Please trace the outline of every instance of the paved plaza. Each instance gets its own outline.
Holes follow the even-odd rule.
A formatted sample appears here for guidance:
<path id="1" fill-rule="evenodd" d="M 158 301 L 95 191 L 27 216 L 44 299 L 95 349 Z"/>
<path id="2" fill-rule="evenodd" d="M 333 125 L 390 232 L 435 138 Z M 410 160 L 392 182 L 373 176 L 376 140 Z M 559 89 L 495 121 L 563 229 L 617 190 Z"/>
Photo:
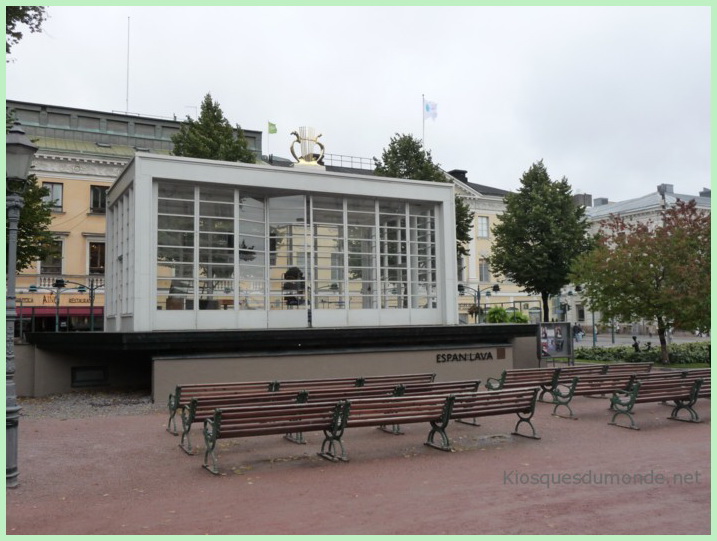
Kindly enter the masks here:
<path id="1" fill-rule="evenodd" d="M 643 404 L 635 408 L 639 431 L 609 426 L 608 399 L 575 398 L 573 405 L 578 421 L 552 417 L 550 404 L 539 404 L 534 422 L 541 441 L 509 435 L 517 420 L 514 415 L 485 418 L 479 427 L 450 423 L 448 431 L 456 450 L 449 454 L 423 446 L 429 426 L 407 425 L 403 436 L 395 436 L 373 429 L 348 430 L 345 437 L 349 463 L 330 463 L 316 456 L 323 435 L 307 433 L 308 445 L 293 445 L 277 435 L 219 442 L 220 477 L 202 469 L 202 438 L 194 437 L 200 455 L 188 456 L 178 448 L 178 438 L 165 432 L 166 414 L 161 411 L 140 415 L 72 419 L 24 418 L 20 425 L 20 487 L 7 492 L 7 534 L 603 534 L 710 534 L 710 400 L 702 400 L 695 406 L 703 421 L 699 425 L 666 420 L 671 409 L 661 404 Z"/>

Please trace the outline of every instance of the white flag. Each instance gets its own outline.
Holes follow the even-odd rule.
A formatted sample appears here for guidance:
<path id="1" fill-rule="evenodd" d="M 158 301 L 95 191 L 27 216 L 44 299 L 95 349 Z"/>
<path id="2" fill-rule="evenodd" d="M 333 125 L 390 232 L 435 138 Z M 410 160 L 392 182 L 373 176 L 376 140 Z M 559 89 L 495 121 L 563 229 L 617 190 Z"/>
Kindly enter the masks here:
<path id="1" fill-rule="evenodd" d="M 437 115 L 437 103 L 433 102 L 424 102 L 424 119 L 428 118 L 435 119 Z"/>

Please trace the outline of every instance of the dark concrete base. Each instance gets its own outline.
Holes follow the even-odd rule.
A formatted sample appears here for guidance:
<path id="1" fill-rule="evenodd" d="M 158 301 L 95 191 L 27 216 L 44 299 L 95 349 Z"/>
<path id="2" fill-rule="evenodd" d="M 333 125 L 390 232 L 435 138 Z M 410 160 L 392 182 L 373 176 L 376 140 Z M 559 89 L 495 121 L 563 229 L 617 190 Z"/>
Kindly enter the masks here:
<path id="1" fill-rule="evenodd" d="M 38 333 L 27 335 L 35 353 L 29 361 L 18 366 L 18 373 L 27 366 L 33 377 L 26 378 L 19 374 L 18 381 L 31 381 L 19 392 L 24 396 L 41 396 L 56 392 L 66 392 L 76 387 L 78 374 L 106 373 L 106 387 L 126 386 L 151 388 L 154 397 L 164 401 L 167 389 L 177 384 L 204 381 L 283 379 L 299 379 L 307 377 L 331 377 L 435 371 L 439 380 L 498 377 L 502 368 L 537 366 L 537 326 L 532 324 L 491 324 L 484 325 L 359 328 L 115 333 L 110 332 Z M 490 362 L 472 362 L 481 358 L 480 352 L 492 351 Z"/>

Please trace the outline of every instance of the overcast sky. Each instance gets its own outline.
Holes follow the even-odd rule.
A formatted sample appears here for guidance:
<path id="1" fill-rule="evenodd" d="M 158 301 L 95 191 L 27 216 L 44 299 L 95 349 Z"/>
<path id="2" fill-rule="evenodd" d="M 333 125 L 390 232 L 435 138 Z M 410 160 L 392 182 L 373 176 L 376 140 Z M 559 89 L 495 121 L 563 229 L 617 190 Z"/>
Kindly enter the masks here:
<path id="1" fill-rule="evenodd" d="M 264 151 L 290 158 L 291 131 L 305 125 L 317 128 L 327 153 L 378 158 L 396 133 L 422 137 L 435 162 L 446 170 L 466 169 L 469 181 L 515 191 L 529 166 L 542 158 L 552 178 L 567 177 L 575 193 L 586 193 L 616 201 L 644 195 L 661 183 L 673 183 L 676 192 L 694 194 L 710 183 L 710 7 L 225 7 L 50 7 L 42 34 L 28 34 L 11 51 L 12 62 L 6 65 L 6 97 L 15 100 L 164 117 L 196 117 L 203 96 L 210 91 L 232 124 L 265 132 Z M 423 121 L 422 96 L 437 104 L 437 119 Z M 279 132 L 266 139 L 267 121 L 276 123 Z"/>

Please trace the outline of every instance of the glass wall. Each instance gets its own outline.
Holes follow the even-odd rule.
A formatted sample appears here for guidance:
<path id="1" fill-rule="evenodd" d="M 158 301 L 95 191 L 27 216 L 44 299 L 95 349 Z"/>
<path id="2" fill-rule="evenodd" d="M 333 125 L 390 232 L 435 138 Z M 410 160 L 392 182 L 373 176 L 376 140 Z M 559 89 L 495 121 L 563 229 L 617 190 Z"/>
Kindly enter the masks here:
<path id="1" fill-rule="evenodd" d="M 262 195 L 224 186 L 196 186 L 160 180 L 157 195 L 156 293 L 158 310 L 257 310 L 261 311 L 298 310 L 367 310 L 424 309 L 437 307 L 436 232 L 436 210 L 434 204 L 387 199 L 304 194 Z"/>

